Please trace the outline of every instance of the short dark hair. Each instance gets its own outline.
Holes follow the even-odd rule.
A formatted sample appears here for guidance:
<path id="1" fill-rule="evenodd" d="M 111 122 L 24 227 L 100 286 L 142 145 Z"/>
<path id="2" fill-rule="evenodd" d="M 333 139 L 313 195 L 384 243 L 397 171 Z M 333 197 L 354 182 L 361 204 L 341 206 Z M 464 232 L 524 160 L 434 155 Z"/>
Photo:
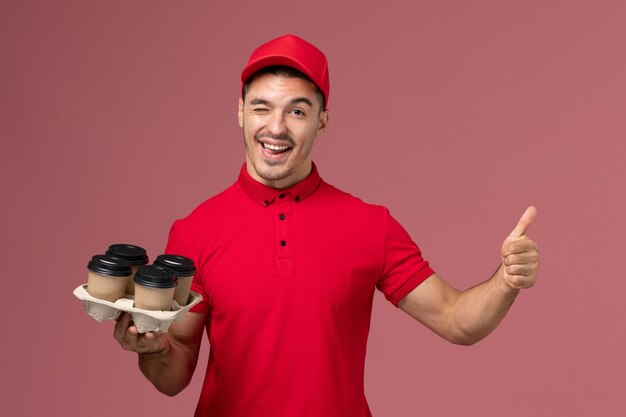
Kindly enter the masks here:
<path id="1" fill-rule="evenodd" d="M 245 102 L 245 97 L 252 83 L 256 77 L 267 74 L 271 74 L 277 76 L 281 76 L 289 78 L 299 78 L 309 82 L 315 87 L 315 92 L 321 105 L 320 112 L 325 109 L 325 96 L 317 85 L 304 73 L 294 68 L 286 66 L 270 66 L 260 69 L 247 79 L 243 86 L 242 93 L 242 97 Z"/>

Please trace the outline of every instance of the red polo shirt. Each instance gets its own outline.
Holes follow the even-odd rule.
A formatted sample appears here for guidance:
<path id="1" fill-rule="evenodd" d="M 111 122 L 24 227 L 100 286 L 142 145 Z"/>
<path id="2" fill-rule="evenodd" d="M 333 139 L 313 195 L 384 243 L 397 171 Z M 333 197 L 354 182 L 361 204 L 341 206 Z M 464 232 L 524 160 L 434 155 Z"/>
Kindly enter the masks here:
<path id="1" fill-rule="evenodd" d="M 365 417 L 371 415 L 364 394 L 364 365 L 374 289 L 378 288 L 394 305 L 434 272 L 420 254 L 420 250 L 386 208 L 368 204 L 323 182 L 314 166 L 308 178 L 288 189 L 277 190 L 258 183 L 250 177 L 244 166 L 237 182 L 223 192 L 201 204 L 187 217 L 173 224 L 166 252 L 187 256 L 194 260 L 198 269 L 192 288 L 203 295 L 203 302 L 194 307 L 194 311 L 209 312 L 206 328 L 211 350 L 196 416 L 219 417 Z"/>

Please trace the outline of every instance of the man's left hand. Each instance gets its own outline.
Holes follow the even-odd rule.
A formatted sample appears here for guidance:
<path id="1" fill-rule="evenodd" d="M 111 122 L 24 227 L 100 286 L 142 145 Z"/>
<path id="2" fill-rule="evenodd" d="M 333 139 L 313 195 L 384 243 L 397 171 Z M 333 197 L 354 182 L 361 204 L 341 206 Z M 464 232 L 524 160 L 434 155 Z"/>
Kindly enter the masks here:
<path id="1" fill-rule="evenodd" d="M 511 233 L 504 241 L 501 248 L 502 268 L 503 279 L 508 286 L 515 289 L 523 289 L 531 287 L 535 284 L 539 261 L 539 254 L 536 242 L 526 236 L 526 231 L 537 215 L 537 209 L 531 205 L 521 217 L 517 225 Z"/>

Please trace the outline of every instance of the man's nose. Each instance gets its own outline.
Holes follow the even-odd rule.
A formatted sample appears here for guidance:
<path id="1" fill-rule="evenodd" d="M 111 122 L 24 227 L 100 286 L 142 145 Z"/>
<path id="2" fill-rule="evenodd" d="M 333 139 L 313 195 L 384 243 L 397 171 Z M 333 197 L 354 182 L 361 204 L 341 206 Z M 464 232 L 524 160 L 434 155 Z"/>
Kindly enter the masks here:
<path id="1" fill-rule="evenodd" d="M 278 137 L 286 133 L 287 132 L 286 121 L 283 113 L 279 111 L 274 111 L 268 121 L 267 128 L 268 132 L 272 134 L 273 136 Z"/>

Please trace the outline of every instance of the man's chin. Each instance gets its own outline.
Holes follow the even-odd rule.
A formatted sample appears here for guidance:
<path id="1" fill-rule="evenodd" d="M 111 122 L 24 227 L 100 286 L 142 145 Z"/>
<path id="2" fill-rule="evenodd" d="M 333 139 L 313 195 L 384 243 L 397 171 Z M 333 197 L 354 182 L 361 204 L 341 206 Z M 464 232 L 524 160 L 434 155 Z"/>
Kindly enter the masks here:
<path id="1" fill-rule="evenodd" d="M 264 161 L 259 165 L 255 165 L 253 166 L 257 176 L 267 181 L 279 181 L 284 179 L 288 177 L 290 173 L 287 168 L 280 166 L 284 164 L 277 161 Z"/>
<path id="2" fill-rule="evenodd" d="M 285 179 L 289 177 L 289 173 L 282 170 L 266 169 L 265 170 L 257 171 L 258 176 L 263 179 L 267 181 L 279 181 Z"/>

